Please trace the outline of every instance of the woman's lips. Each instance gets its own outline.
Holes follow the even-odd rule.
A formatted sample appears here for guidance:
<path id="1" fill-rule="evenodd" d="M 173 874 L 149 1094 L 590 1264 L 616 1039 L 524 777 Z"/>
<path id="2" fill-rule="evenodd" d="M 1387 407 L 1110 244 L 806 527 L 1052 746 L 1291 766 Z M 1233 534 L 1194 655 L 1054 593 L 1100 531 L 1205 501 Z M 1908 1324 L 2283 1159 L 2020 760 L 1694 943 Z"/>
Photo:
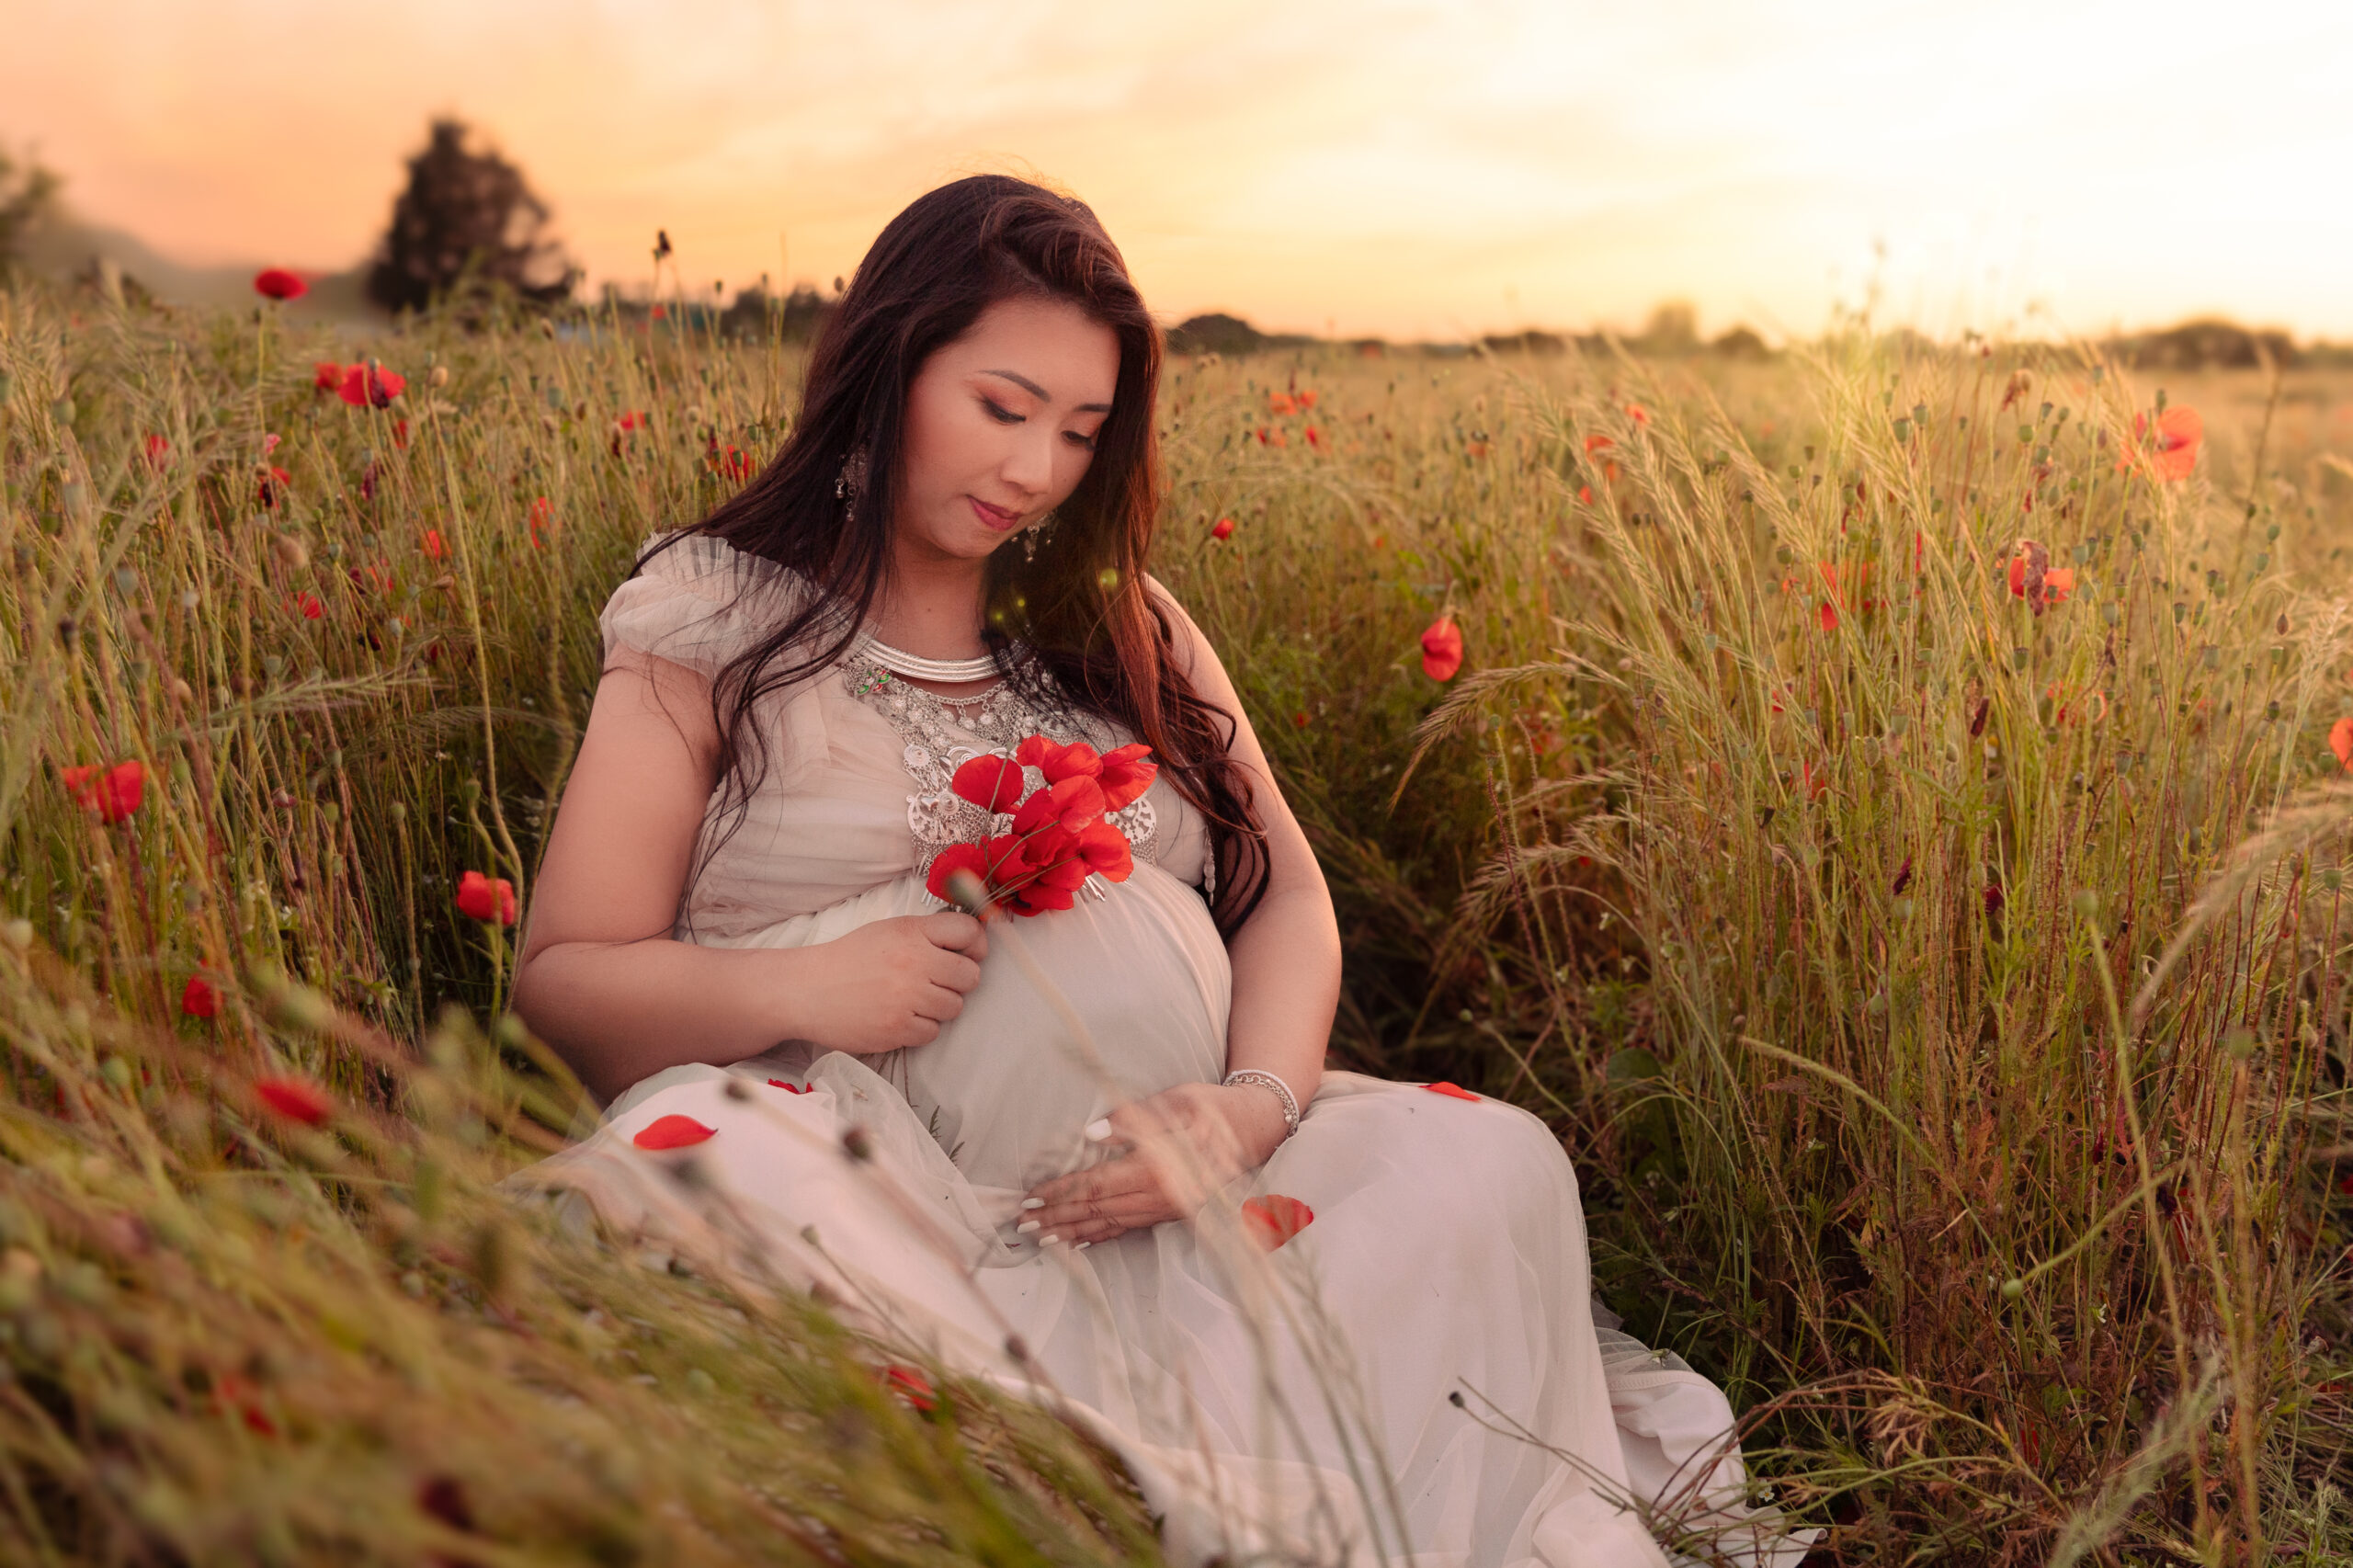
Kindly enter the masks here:
<path id="1" fill-rule="evenodd" d="M 1019 521 L 1019 513 L 994 506 L 974 497 L 967 496 L 977 517 L 984 526 L 1000 532 L 1012 528 Z"/>

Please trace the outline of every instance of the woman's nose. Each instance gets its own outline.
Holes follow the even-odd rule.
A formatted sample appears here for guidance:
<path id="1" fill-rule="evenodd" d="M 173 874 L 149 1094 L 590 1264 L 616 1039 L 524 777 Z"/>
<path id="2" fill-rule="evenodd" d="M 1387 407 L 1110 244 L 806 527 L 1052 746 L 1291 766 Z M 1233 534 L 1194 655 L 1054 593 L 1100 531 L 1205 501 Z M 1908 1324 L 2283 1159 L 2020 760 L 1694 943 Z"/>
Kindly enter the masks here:
<path id="1" fill-rule="evenodd" d="M 1052 432 L 1040 431 L 1034 435 L 1026 428 L 1019 433 L 1006 457 L 1002 472 L 1006 482 L 1029 494 L 1040 494 L 1051 488 L 1053 473 Z"/>

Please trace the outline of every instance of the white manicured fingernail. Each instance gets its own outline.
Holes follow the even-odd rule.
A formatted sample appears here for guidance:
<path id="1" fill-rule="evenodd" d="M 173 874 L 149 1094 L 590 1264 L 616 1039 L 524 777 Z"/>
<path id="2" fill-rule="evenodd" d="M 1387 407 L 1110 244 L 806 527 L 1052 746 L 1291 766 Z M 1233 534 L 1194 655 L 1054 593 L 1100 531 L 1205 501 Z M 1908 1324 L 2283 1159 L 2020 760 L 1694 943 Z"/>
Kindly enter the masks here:
<path id="1" fill-rule="evenodd" d="M 1090 1141 L 1099 1142 L 1109 1138 L 1112 1132 L 1112 1125 L 1108 1118 L 1097 1119 L 1087 1124 L 1084 1130 L 1084 1136 Z"/>
<path id="2" fill-rule="evenodd" d="M 1039 1245 L 1050 1245 L 1058 1244 L 1061 1239 L 1058 1233 L 1049 1233 L 1040 1237 Z"/>
<path id="3" fill-rule="evenodd" d="M 1094 1244 L 1090 1241 L 1084 1241 L 1075 1244 L 1074 1250 L 1086 1250 Z"/>
<path id="4" fill-rule="evenodd" d="M 1019 1207 L 1025 1210 L 1033 1210 L 1045 1206 L 1046 1200 L 1033 1197 L 1023 1199 Z"/>
<path id="5" fill-rule="evenodd" d="M 1041 1228 L 1041 1222 L 1035 1220 L 1021 1222 L 1017 1228 L 1017 1233 L 1024 1234 L 1038 1231 Z"/>

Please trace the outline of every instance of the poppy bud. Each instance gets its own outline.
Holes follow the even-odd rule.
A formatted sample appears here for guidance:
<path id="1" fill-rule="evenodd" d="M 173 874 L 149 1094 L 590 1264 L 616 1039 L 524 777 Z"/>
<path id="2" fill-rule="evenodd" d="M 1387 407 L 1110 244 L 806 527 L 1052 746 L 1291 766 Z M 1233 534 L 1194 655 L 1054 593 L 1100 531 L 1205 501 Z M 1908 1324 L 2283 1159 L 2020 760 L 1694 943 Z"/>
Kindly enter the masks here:
<path id="1" fill-rule="evenodd" d="M 1420 640 L 1423 652 L 1422 665 L 1427 677 L 1442 682 L 1449 680 L 1459 672 L 1463 661 L 1463 642 L 1460 629 L 1449 618 L 1442 616 L 1423 631 Z"/>

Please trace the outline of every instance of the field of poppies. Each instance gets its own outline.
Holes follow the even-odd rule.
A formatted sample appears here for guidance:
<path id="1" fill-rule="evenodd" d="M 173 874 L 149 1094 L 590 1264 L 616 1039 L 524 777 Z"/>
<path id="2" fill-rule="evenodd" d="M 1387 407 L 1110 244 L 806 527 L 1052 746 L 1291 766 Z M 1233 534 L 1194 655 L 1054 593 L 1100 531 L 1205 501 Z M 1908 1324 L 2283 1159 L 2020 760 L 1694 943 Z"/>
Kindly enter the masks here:
<path id="1" fill-rule="evenodd" d="M 1636 1331 L 1727 1382 L 1780 1501 L 1835 1528 L 1824 1562 L 2333 1562 L 2347 1554 L 2348 1014 L 2343 894 L 2353 661 L 2342 553 L 2353 538 L 2353 384 L 2315 374 L 2145 378 L 2063 347 L 1906 345 L 1854 329 L 1770 362 L 1301 352 L 1172 363 L 1161 404 L 1171 477 L 1156 569 L 1222 647 L 1335 885 L 1350 957 L 1335 1062 L 1514 1098 L 1558 1126 L 1584 1178 L 1601 1292 Z M 797 354 L 713 335 L 687 317 L 430 321 L 361 340 L 292 335 L 274 311 L 196 316 L 28 290 L 0 295 L 0 457 L 14 611 L 0 629 L 6 907 L 0 929 L 0 1543 L 12 1562 L 1149 1562 L 1152 1525 L 1115 1464 L 1051 1418 L 854 1338 L 811 1304 L 752 1293 L 665 1249 L 579 1234 L 493 1188 L 594 1115 L 558 1062 L 504 1012 L 513 932 L 598 673 L 596 614 L 641 541 L 732 493 L 790 425 Z"/>

